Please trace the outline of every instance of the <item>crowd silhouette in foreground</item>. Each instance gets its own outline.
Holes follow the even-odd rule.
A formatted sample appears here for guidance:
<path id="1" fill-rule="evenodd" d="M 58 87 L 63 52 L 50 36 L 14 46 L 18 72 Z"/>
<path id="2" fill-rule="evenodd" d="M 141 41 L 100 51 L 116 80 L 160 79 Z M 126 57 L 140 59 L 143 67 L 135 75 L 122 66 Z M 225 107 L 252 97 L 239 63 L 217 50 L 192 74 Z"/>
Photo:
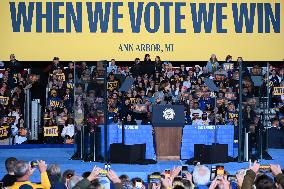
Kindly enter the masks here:
<path id="1" fill-rule="evenodd" d="M 155 172 L 148 175 L 148 180 L 145 181 L 138 177 L 130 179 L 127 174 L 118 176 L 115 171 L 109 168 L 104 169 L 96 166 L 91 171 L 87 171 L 80 175 L 76 174 L 76 170 L 66 170 L 62 172 L 59 165 L 51 163 L 47 166 L 45 161 L 39 160 L 41 161 L 27 162 L 22 160 L 18 160 L 14 157 L 10 157 L 5 162 L 7 173 L 2 180 L 4 188 L 17 189 L 30 189 L 34 188 L 53 189 L 105 189 L 106 179 L 108 184 L 115 189 L 175 189 L 201 189 L 205 188 L 210 189 L 254 189 L 282 189 L 284 186 L 284 175 L 279 165 L 266 165 L 264 169 L 258 162 L 250 163 L 248 168 L 239 170 L 234 175 L 230 175 L 224 168 L 221 172 L 217 170 L 215 171 L 210 170 L 207 166 L 197 163 L 194 167 L 192 171 L 186 170 L 185 172 L 181 167 L 177 167 L 172 170 L 161 172 Z M 32 183 L 30 179 L 35 171 L 40 171 L 40 181 L 37 183 Z"/>

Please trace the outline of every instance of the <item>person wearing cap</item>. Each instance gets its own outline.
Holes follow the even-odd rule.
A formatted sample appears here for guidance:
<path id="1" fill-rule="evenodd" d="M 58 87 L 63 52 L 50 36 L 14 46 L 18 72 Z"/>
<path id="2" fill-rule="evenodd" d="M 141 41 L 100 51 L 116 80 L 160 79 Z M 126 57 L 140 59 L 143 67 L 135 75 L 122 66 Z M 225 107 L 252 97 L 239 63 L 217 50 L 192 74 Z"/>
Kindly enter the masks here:
<path id="1" fill-rule="evenodd" d="M 50 189 L 51 185 L 46 171 L 47 167 L 45 161 L 39 160 L 41 161 L 37 161 L 37 168 L 35 168 L 31 167 L 31 164 L 25 161 L 21 160 L 20 160 L 16 162 L 14 168 L 14 173 L 17 178 L 17 181 L 8 189 L 20 189 L 18 188 L 25 189 L 31 188 L 35 189 L 40 188 L 46 189 Z M 34 173 L 34 171 L 38 168 L 40 172 L 41 182 L 40 184 L 34 183 L 33 184 L 30 180 L 30 176 Z"/>

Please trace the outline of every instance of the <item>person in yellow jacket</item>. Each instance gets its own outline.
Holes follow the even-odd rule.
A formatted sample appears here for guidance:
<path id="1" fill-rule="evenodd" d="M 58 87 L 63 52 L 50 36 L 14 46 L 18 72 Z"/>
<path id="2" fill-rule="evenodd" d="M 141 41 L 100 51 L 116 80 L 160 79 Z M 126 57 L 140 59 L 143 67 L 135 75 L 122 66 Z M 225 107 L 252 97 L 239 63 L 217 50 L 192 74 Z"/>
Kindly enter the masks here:
<path id="1" fill-rule="evenodd" d="M 22 160 L 20 160 L 15 163 L 14 171 L 16 178 L 17 176 L 17 181 L 10 187 L 7 189 L 19 189 L 24 188 L 43 189 L 50 189 L 51 185 L 46 171 L 47 166 L 45 163 L 45 161 L 39 160 L 41 161 L 37 161 L 37 166 L 35 166 L 39 169 L 41 178 L 41 183 L 39 184 L 33 183 L 30 181 L 29 180 L 30 177 L 36 169 L 31 167 L 30 163 Z"/>

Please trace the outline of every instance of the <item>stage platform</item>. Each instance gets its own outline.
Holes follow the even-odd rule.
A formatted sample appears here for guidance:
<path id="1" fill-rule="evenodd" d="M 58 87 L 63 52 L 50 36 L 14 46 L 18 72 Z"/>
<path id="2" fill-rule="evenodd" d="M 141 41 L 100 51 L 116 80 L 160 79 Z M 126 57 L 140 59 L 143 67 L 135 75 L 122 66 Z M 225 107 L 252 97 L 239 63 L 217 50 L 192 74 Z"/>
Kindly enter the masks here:
<path id="1" fill-rule="evenodd" d="M 6 158 L 12 156 L 27 161 L 43 159 L 49 164 L 52 163 L 56 163 L 60 165 L 62 171 L 69 169 L 74 169 L 78 175 L 81 175 L 83 172 L 92 170 L 93 166 L 104 167 L 104 164 L 100 163 L 90 162 L 91 163 L 82 162 L 78 160 L 74 161 L 69 159 L 74 152 L 72 145 L 31 145 L 19 145 L 17 146 L 0 146 L 0 178 L 2 178 L 5 173 L 5 169 L 4 162 Z M 176 166 L 184 165 L 184 161 L 160 161 L 156 164 L 146 165 L 140 165 L 112 164 L 111 168 L 119 174 L 117 175 L 125 174 L 129 175 L 131 178 L 135 177 L 139 177 L 146 181 L 147 177 L 147 174 L 157 171 L 162 171 L 166 169 L 170 169 Z M 262 160 L 261 164 L 277 163 L 281 165 L 282 168 L 284 168 L 284 149 L 269 149 L 269 153 L 274 159 L 270 161 Z M 224 164 L 225 168 L 229 173 L 234 174 L 238 169 L 248 167 L 248 162 L 240 163 L 234 162 Z M 37 170 L 36 172 L 31 178 L 32 181 L 39 181 L 39 174 Z M 193 166 L 189 166 L 189 170 L 192 170 Z"/>

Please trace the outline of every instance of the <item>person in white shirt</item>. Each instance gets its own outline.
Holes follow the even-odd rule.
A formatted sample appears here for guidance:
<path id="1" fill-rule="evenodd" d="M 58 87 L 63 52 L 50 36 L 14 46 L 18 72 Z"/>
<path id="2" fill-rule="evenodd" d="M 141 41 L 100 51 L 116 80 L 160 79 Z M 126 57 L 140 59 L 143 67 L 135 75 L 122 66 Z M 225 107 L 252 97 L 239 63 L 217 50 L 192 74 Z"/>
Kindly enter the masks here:
<path id="1" fill-rule="evenodd" d="M 65 139 L 72 139 L 74 135 L 74 128 L 75 130 L 74 126 L 74 122 L 72 118 L 68 118 L 64 127 L 61 133 L 61 136 Z"/>
<path id="2" fill-rule="evenodd" d="M 16 131 L 16 134 L 14 138 L 14 144 L 20 144 L 25 143 L 28 139 L 27 140 L 28 136 L 28 131 L 24 126 L 24 120 L 25 119 L 21 118 L 20 117 L 18 127 L 14 128 L 13 132 L 15 133 Z"/>
<path id="3" fill-rule="evenodd" d="M 183 86 L 187 88 L 187 89 L 191 87 L 191 84 L 190 77 L 189 75 L 183 83 Z"/>
<path id="4" fill-rule="evenodd" d="M 195 115 L 197 115 L 197 117 L 201 117 L 203 113 L 201 109 L 199 109 L 199 103 L 198 102 L 194 102 L 193 107 L 194 108 L 190 109 L 191 115 L 190 115 L 192 119 L 194 116 Z"/>
<path id="5" fill-rule="evenodd" d="M 13 109 L 13 111 L 8 114 L 8 116 L 15 117 L 15 123 L 14 121 L 13 126 L 16 126 L 17 125 L 20 118 L 19 109 L 17 108 L 18 109 Z"/>

